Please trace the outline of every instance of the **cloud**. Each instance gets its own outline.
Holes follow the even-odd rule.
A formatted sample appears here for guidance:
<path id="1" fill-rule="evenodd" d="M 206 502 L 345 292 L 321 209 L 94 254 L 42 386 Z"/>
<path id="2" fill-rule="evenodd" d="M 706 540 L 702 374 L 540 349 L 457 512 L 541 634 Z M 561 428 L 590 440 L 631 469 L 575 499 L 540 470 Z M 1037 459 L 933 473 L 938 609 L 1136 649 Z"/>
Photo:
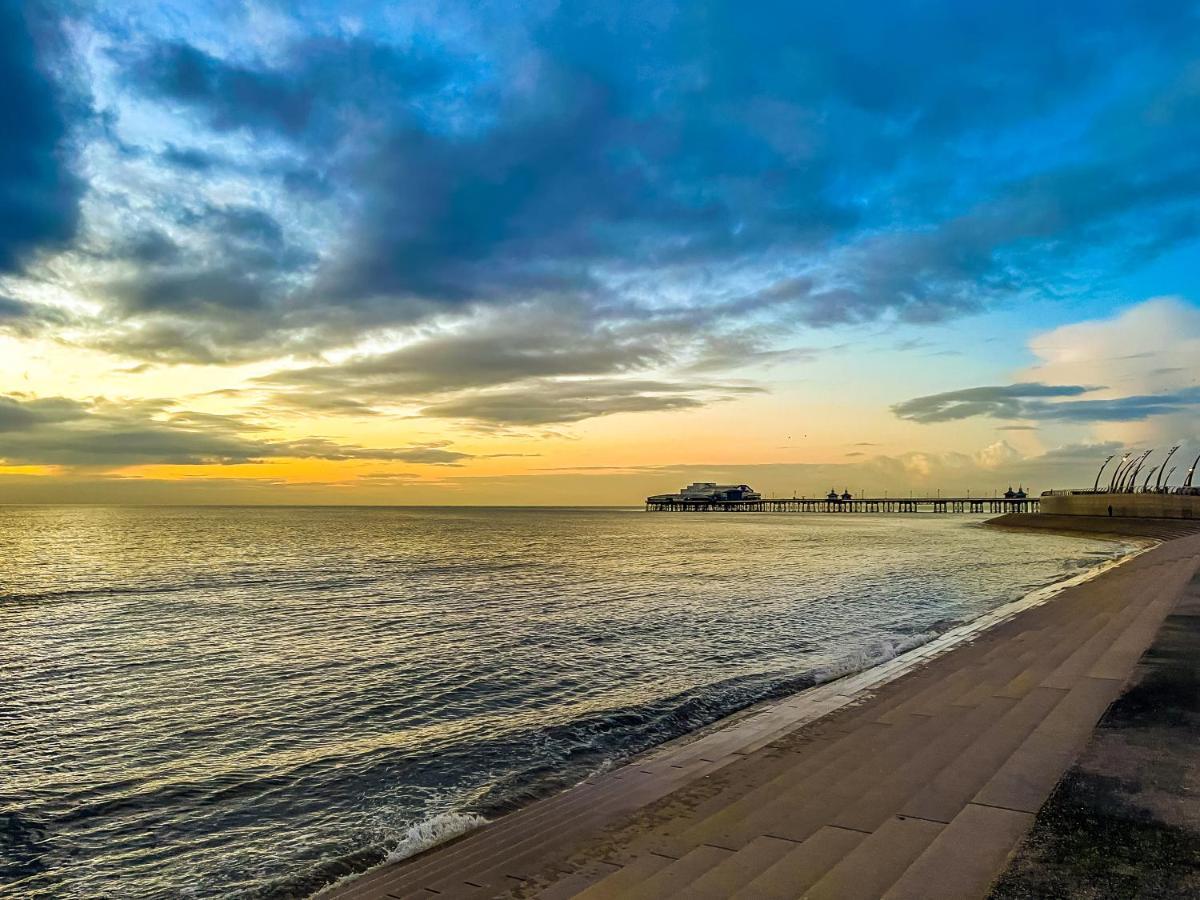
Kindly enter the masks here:
<path id="1" fill-rule="evenodd" d="M 1021 454 L 1012 446 L 1005 441 L 998 441 L 977 452 L 975 458 L 979 465 L 987 469 L 995 469 L 1012 464 L 1021 459 Z"/>
<path id="2" fill-rule="evenodd" d="M 427 405 L 420 410 L 426 417 L 459 419 L 504 426 L 524 426 L 557 423 L 571 423 L 594 417 L 633 412 L 663 412 L 698 408 L 716 399 L 726 399 L 738 394 L 760 392 L 761 388 L 699 383 L 673 383 L 639 380 L 592 379 L 584 381 L 539 381 L 514 389 L 472 392 L 455 399 Z"/>
<path id="3" fill-rule="evenodd" d="M 1192 386 L 1200 379 L 1200 308 L 1175 297 L 1157 297 L 1125 308 L 1108 317 L 1069 324 L 1032 336 L 1028 345 L 1038 361 L 1022 374 L 1037 378 L 1090 383 L 1101 381 L 1125 393 L 1146 394 Z"/>
<path id="4" fill-rule="evenodd" d="M 251 463 L 270 458 L 295 458 L 337 460 L 400 461 L 430 465 L 456 465 L 472 456 L 440 442 L 397 448 L 370 448 L 314 437 L 295 440 L 265 438 L 265 427 L 241 418 L 173 410 L 168 402 L 119 403 L 102 399 L 83 401 L 61 397 L 35 398 L 19 395 L 0 395 L 0 459 L 10 465 L 47 465 L 110 468 L 152 464 L 194 465 Z"/>
<path id="5" fill-rule="evenodd" d="M 18 270 L 29 253 L 39 248 L 65 244 L 76 234 L 83 183 L 73 170 L 70 116 L 83 106 L 79 100 L 70 98 L 54 72 L 60 39 L 56 23 L 41 3 L 0 3 L 0 83 L 5 85 L 5 113 L 0 122 L 0 274 Z"/>
<path id="6" fill-rule="evenodd" d="M 70 317 L 60 309 L 42 304 L 29 303 L 0 295 L 0 331 L 25 337 L 31 336 L 64 324 L 70 321 Z"/>
<path id="7" fill-rule="evenodd" d="M 1128 307 L 1111 317 L 1062 326 L 1031 337 L 1029 347 L 1040 361 L 1019 374 L 1054 381 L 1024 381 L 1008 385 L 977 387 L 918 397 L 893 405 L 892 412 L 900 418 L 925 424 L 981 417 L 1028 421 L 1001 426 L 1002 430 L 1036 430 L 1036 423 L 1083 425 L 1150 423 L 1135 432 L 1124 429 L 1123 439 L 1133 442 L 1177 441 L 1195 433 L 1195 416 L 1200 407 L 1200 371 L 1194 362 L 1200 358 L 1200 309 L 1175 298 L 1157 298 Z M 1110 440 L 1115 434 L 1111 428 L 1103 436 Z"/>
<path id="8" fill-rule="evenodd" d="M 642 369 L 669 361 L 668 351 L 653 330 L 639 324 L 618 326 L 590 321 L 583 313 L 529 305 L 508 310 L 505 314 L 477 316 L 452 328 L 424 333 L 395 350 L 350 358 L 343 363 L 282 371 L 259 379 L 262 384 L 291 388 L 310 400 L 341 396 L 369 402 L 395 403 L 449 391 L 491 387 L 535 378 L 608 375 Z"/>
<path id="9" fill-rule="evenodd" d="M 172 144 L 163 151 L 162 158 L 165 162 L 181 169 L 199 173 L 208 172 L 221 163 L 215 155 L 196 148 L 178 147 Z"/>
<path id="10" fill-rule="evenodd" d="M 447 328 L 426 330 L 395 350 L 347 358 L 344 362 L 279 371 L 259 378 L 257 384 L 270 391 L 271 404 L 300 411 L 369 415 L 418 406 L 420 415 L 433 418 L 454 418 L 492 425 L 525 425 L 575 422 L 621 412 L 650 412 L 694 408 L 719 399 L 759 391 L 756 386 L 697 379 L 694 374 L 710 366 L 713 354 L 741 347 L 749 361 L 770 362 L 774 353 L 735 334 L 727 344 L 717 334 L 694 352 L 675 346 L 672 338 L 677 320 L 608 322 L 580 309 L 555 308 L 535 303 L 514 307 L 502 315 L 487 311 Z M 677 365 L 689 376 L 680 380 L 647 379 L 644 373 Z"/>
<path id="11" fill-rule="evenodd" d="M 185 41 L 168 15 L 137 11 L 119 35 L 110 19 L 84 17 L 107 52 L 93 73 L 113 107 L 97 169 L 104 201 L 172 234 L 178 255 L 97 279 L 106 308 L 80 340 L 115 353 L 155 361 L 218 363 L 316 353 L 383 332 L 528 304 L 588 306 L 600 321 L 675 321 L 675 346 L 691 348 L 697 372 L 787 360 L 786 336 L 798 326 L 835 326 L 891 318 L 924 325 L 975 312 L 998 300 L 1072 289 L 1071 277 L 1107 247 L 1121 264 L 1145 261 L 1200 234 L 1188 207 L 1200 194 L 1191 148 L 1195 145 L 1194 9 L 1184 2 L 1094 9 L 920 3 L 876 4 L 869 11 L 782 6 L 754 22 L 724 2 L 666 7 L 651 15 L 604 3 L 587 15 L 572 7 L 532 7 L 501 16 L 492 7 L 449 2 L 438 17 L 396 18 L 357 30 L 317 27 L 298 12 L 279 33 L 248 41 L 237 8 L 197 12 L 196 44 Z M 235 223 L 178 215 L 180 206 L 223 205 L 232 195 L 279 225 L 278 234 L 237 235 Z M 120 243 L 123 221 L 90 229 L 89 241 Z M 780 339 L 761 347 L 753 336 L 765 324 Z"/>
<path id="12" fill-rule="evenodd" d="M 940 393 L 916 398 L 894 405 L 891 410 L 899 418 L 924 423 L 944 422 L 979 416 L 1002 418 L 1032 418 L 1029 411 L 1035 408 L 1029 401 L 1034 398 L 1078 396 L 1095 389 L 1078 385 L 1048 385 L 1037 383 L 1021 383 L 1004 386 L 986 386 Z"/>
<path id="13" fill-rule="evenodd" d="M 958 420 L 979 416 L 1074 423 L 1129 422 L 1195 409 L 1200 403 L 1200 386 L 1159 394 L 1083 400 L 1047 401 L 1038 398 L 1075 396 L 1099 389 L 1072 385 L 1065 386 L 1023 383 L 1005 386 L 973 388 L 920 397 L 893 406 L 892 410 L 900 418 L 925 424 Z"/>

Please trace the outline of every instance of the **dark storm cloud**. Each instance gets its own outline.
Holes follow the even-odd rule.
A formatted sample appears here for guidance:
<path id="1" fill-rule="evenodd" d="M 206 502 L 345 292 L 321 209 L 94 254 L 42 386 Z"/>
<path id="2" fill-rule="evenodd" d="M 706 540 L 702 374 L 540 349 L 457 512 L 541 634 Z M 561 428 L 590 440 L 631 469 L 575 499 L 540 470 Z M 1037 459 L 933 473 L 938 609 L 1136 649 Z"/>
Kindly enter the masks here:
<path id="1" fill-rule="evenodd" d="M 1200 388 L 1192 388 L 1152 395 L 1138 395 L 1108 399 L 1075 400 L 1058 398 L 1076 397 L 1099 388 L 1071 385 L 1048 385 L 1037 383 L 1022 383 L 1013 385 L 980 387 L 920 397 L 894 405 L 891 410 L 900 418 L 926 424 L 959 420 L 980 416 L 993 418 L 1085 423 L 1139 421 L 1154 416 L 1200 409 Z"/>
<path id="2" fill-rule="evenodd" d="M 128 403 L 0 395 L 0 459 L 9 464 L 54 465 L 109 468 L 149 464 L 191 465 L 248 463 L 270 458 L 305 458 L 331 460 L 401 461 L 432 465 L 457 465 L 471 455 L 451 449 L 445 441 L 400 448 L 369 448 L 315 437 L 298 440 L 272 440 L 261 435 L 265 428 L 238 417 L 174 411 L 166 404 L 152 402 Z"/>
<path id="3" fill-rule="evenodd" d="M 0 2 L 0 82 L 4 87 L 4 111 L 0 118 L 0 273 L 16 271 L 27 254 L 40 247 L 66 244 L 76 233 L 83 184 L 71 169 L 72 153 L 69 131 L 71 114 L 82 114 L 82 101 L 69 97 L 50 71 L 60 43 L 56 25 L 40 3 L 18 3 L 7 0 Z"/>

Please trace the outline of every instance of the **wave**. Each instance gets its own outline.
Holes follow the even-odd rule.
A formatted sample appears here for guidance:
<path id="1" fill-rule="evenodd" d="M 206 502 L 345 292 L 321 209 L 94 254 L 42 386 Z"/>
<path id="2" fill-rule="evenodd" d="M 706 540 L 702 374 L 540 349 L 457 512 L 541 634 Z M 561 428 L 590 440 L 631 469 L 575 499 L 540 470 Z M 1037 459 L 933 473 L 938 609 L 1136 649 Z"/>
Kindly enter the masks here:
<path id="1" fill-rule="evenodd" d="M 939 631 L 925 631 L 898 638 L 884 639 L 860 648 L 854 653 L 830 665 L 813 670 L 812 676 L 814 684 L 821 684 L 868 670 L 891 660 L 900 655 L 925 644 L 939 636 Z"/>
<path id="2" fill-rule="evenodd" d="M 313 899 L 328 896 L 331 892 L 338 890 L 370 873 L 380 866 L 396 863 L 459 837 L 488 823 L 488 819 L 473 813 L 448 812 L 437 814 L 427 819 L 415 823 L 406 829 L 392 848 L 386 852 L 382 859 L 378 858 L 367 868 L 344 875 L 325 885 L 311 895 Z"/>
<path id="3" fill-rule="evenodd" d="M 453 839 L 487 823 L 487 819 L 477 814 L 465 813 L 443 813 L 415 824 L 406 830 L 395 847 L 386 855 L 385 863 L 395 863 Z"/>

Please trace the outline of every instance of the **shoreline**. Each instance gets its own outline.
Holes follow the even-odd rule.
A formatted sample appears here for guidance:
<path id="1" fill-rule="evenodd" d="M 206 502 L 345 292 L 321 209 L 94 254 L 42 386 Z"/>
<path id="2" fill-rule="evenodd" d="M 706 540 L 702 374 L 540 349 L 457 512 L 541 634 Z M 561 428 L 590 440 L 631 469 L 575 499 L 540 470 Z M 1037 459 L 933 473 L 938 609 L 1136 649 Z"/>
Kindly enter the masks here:
<path id="1" fill-rule="evenodd" d="M 1127 539 L 1139 539 L 1163 542 L 1200 532 L 1200 520 L 1081 516 L 1028 513 L 1024 514 L 1006 514 L 989 519 L 980 524 L 987 527 L 1031 531 L 1044 531 L 1067 536 L 1078 536 L 1107 538 L 1116 540 Z"/>
<path id="2" fill-rule="evenodd" d="M 630 797 L 631 803 L 615 803 L 603 819 L 609 821 L 636 813 L 640 808 L 761 750 L 777 739 L 806 729 L 830 716 L 868 704 L 879 690 L 980 639 L 993 629 L 1046 604 L 1064 592 L 1081 587 L 1180 536 L 1200 531 L 1200 524 L 1174 523 L 1164 530 L 1160 523 L 1131 520 L 1063 523 L 1057 520 L 1076 517 L 1043 517 L 1034 513 L 994 518 L 980 524 L 994 527 L 1049 530 L 1069 536 L 1110 538 L 1131 547 L 1127 552 L 1065 579 L 1037 589 L 877 665 L 829 679 L 787 696 L 760 701 L 626 760 L 616 768 L 595 773 L 573 787 L 541 798 L 466 833 L 455 833 L 400 860 L 389 860 L 356 875 L 350 875 L 320 890 L 313 897 L 376 897 L 375 885 L 390 874 L 415 868 L 481 835 L 511 827 L 520 820 L 536 820 L 538 808 L 569 804 L 579 795 L 629 794 L 628 783 L 638 781 L 638 791 Z"/>

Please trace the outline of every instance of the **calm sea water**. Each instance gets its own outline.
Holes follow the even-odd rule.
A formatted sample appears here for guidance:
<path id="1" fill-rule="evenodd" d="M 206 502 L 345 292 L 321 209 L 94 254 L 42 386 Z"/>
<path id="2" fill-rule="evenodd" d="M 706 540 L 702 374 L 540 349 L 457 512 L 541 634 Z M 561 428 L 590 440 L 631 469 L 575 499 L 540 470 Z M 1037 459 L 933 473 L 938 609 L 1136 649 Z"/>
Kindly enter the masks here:
<path id="1" fill-rule="evenodd" d="M 34 897 L 304 897 L 333 879 L 381 860 L 414 824 L 502 811 L 756 701 L 806 686 L 825 674 L 866 667 L 1047 583 L 1066 578 L 1121 552 L 1113 543 L 984 529 L 971 517 L 646 514 L 639 510 L 268 508 L 0 508 L 0 894 Z"/>

